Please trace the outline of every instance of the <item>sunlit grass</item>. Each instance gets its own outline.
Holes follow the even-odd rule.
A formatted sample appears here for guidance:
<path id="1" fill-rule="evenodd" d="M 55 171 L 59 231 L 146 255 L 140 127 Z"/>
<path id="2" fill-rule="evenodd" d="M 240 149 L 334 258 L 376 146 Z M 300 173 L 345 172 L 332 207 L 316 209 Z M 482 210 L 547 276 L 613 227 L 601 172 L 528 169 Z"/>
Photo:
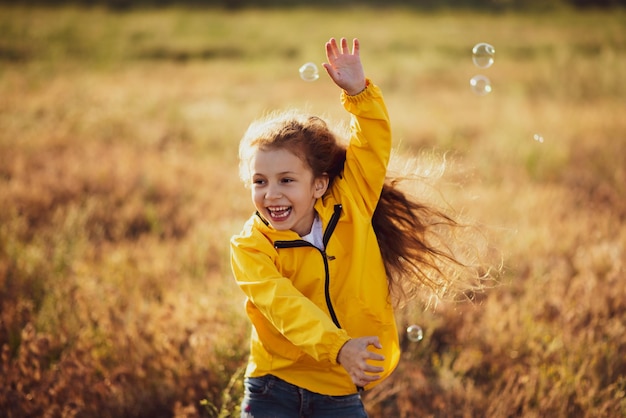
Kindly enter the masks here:
<path id="1" fill-rule="evenodd" d="M 626 61 L 626 16 L 622 10 L 608 13 L 490 14 L 440 12 L 425 14 L 400 9 L 190 10 L 179 8 L 114 13 L 103 9 L 2 7 L 0 11 L 0 270 L 0 409 L 12 416 L 70 415 L 131 416 L 227 416 L 236 410 L 241 394 L 241 366 L 245 363 L 249 326 L 243 312 L 243 296 L 231 278 L 227 242 L 253 210 L 247 192 L 239 183 L 236 167 L 236 144 L 250 121 L 271 109 L 297 106 L 345 123 L 337 90 L 324 75 L 313 84 L 300 80 L 296 71 L 305 61 L 323 62 L 323 43 L 331 36 L 360 37 L 367 74 L 384 90 L 400 155 L 431 155 L 437 161 L 445 156 L 448 170 L 439 184 L 444 200 L 465 217 L 479 221 L 504 259 L 502 283 L 466 305 L 441 304 L 430 311 L 417 304 L 397 313 L 400 328 L 416 322 L 424 328 L 426 338 L 416 345 L 402 336 L 403 363 L 390 379 L 364 398 L 371 416 L 622 416 L 626 411 L 625 267 L 626 251 L 625 85 Z M 482 71 L 471 64 L 471 47 L 478 42 L 491 42 L 496 48 L 495 65 Z M 491 78 L 494 92 L 482 98 L 469 89 L 469 78 L 480 72 Z"/>

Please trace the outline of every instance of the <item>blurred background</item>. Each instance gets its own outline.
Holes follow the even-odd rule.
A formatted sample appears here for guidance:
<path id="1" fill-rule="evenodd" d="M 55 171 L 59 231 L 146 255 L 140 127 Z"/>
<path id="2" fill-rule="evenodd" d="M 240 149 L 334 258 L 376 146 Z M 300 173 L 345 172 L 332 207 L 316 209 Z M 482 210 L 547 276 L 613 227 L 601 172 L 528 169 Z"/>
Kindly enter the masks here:
<path id="1" fill-rule="evenodd" d="M 243 311 L 244 296 L 235 285 L 229 266 L 228 243 L 254 209 L 237 175 L 237 143 L 250 122 L 270 110 L 300 107 L 339 124 L 348 122 L 337 89 L 323 72 L 324 44 L 330 37 L 360 38 L 366 74 L 383 89 L 391 119 L 397 155 L 412 159 L 419 174 L 429 174 L 415 186 L 418 198 L 439 203 L 480 227 L 490 252 L 503 260 L 499 282 L 467 301 L 427 307 L 416 302 L 396 313 L 404 355 L 393 376 L 363 397 L 371 417 L 621 417 L 626 415 L 626 107 L 626 13 L 624 1 L 317 1 L 82 1 L 0 1 L 0 416 L 13 417 L 238 417 L 250 327 Z M 481 42 L 494 47 L 491 65 L 475 65 L 472 49 Z M 299 68 L 310 61 L 322 71 L 317 78 L 302 79 Z M 414 342 L 403 331 L 410 325 L 420 325 L 424 338 Z M 488 84 L 471 85 L 476 76 Z"/>
<path id="2" fill-rule="evenodd" d="M 99 0 L 77 0 L 73 1 L 61 0 L 2 0 L 2 4 L 29 5 L 62 5 L 103 6 L 117 8 L 126 8 L 170 6 L 185 6 L 234 8 L 257 7 L 261 8 L 310 6 L 317 7 L 333 6 L 338 7 L 348 6 L 407 7 L 425 10 L 444 9 L 448 8 L 493 11 L 504 11 L 511 10 L 524 11 L 541 9 L 546 10 L 551 10 L 565 6 L 569 6 L 577 8 L 610 8 L 626 4 L 624 0 L 486 0 L 393 0 L 386 1 L 376 0 L 320 0 L 313 2 L 298 0 Z"/>

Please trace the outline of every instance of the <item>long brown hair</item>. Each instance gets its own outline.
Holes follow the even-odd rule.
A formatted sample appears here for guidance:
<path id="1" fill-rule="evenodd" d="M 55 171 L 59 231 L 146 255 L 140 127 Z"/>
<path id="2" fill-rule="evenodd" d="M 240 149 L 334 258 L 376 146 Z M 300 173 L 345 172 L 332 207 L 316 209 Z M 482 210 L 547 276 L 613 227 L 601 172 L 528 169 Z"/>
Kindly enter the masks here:
<path id="1" fill-rule="evenodd" d="M 401 305 L 417 296 L 441 298 L 447 295 L 458 295 L 475 290 L 481 278 L 487 275 L 486 269 L 466 260 L 455 250 L 453 230 L 466 227 L 440 209 L 419 201 L 398 186 L 409 177 L 386 178 L 372 221 L 385 267 L 390 293 L 395 304 Z M 251 124 L 244 136 L 239 146 L 240 176 L 244 182 L 249 181 L 249 161 L 256 148 L 267 149 L 285 148 L 306 161 L 313 171 L 314 177 L 328 175 L 331 183 L 343 171 L 346 155 L 346 148 L 323 120 L 314 116 L 307 116 L 292 110 L 285 112 L 272 114 Z"/>

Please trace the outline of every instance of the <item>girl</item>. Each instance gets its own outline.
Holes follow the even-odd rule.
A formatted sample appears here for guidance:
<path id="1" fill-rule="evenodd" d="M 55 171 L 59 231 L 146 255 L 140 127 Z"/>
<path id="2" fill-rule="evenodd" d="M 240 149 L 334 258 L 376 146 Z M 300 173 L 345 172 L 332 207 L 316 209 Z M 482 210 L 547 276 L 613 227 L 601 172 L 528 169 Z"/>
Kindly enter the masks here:
<path id="1" fill-rule="evenodd" d="M 323 120 L 289 112 L 252 123 L 242 140 L 239 151 L 241 179 L 250 187 L 256 212 L 245 225 L 242 232 L 231 239 L 231 264 L 237 282 L 247 297 L 246 310 L 253 325 L 249 361 L 245 377 L 245 394 L 242 404 L 242 417 L 367 417 L 359 394 L 361 390 L 372 388 L 390 375 L 398 363 L 400 352 L 392 300 L 394 296 L 409 296 L 426 285 L 437 291 L 445 288 L 453 278 L 442 273 L 441 260 L 456 263 L 455 258 L 427 243 L 426 236 L 430 225 L 455 222 L 441 213 L 411 201 L 392 183 L 384 184 L 391 148 L 390 122 L 380 89 L 365 77 L 359 54 L 359 41 L 354 39 L 351 52 L 346 39 L 342 38 L 339 45 L 334 38 L 326 43 L 327 62 L 323 66 L 335 84 L 342 89 L 341 100 L 346 110 L 352 114 L 350 142 L 347 148 L 339 143 Z"/>

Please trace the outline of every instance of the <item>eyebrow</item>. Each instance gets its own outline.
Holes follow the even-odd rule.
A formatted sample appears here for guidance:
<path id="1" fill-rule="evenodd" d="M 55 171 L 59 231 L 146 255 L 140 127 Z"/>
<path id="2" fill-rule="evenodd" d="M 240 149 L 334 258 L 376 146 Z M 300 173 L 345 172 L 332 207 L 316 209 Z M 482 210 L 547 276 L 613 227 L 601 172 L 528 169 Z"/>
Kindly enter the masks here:
<path id="1" fill-rule="evenodd" d="M 294 171 L 283 171 L 285 172 L 276 173 L 276 175 L 280 176 L 289 175 L 295 175 L 298 173 Z M 260 173 L 254 173 L 251 175 L 255 176 L 259 175 L 260 176 L 266 176 L 266 174 Z"/>

